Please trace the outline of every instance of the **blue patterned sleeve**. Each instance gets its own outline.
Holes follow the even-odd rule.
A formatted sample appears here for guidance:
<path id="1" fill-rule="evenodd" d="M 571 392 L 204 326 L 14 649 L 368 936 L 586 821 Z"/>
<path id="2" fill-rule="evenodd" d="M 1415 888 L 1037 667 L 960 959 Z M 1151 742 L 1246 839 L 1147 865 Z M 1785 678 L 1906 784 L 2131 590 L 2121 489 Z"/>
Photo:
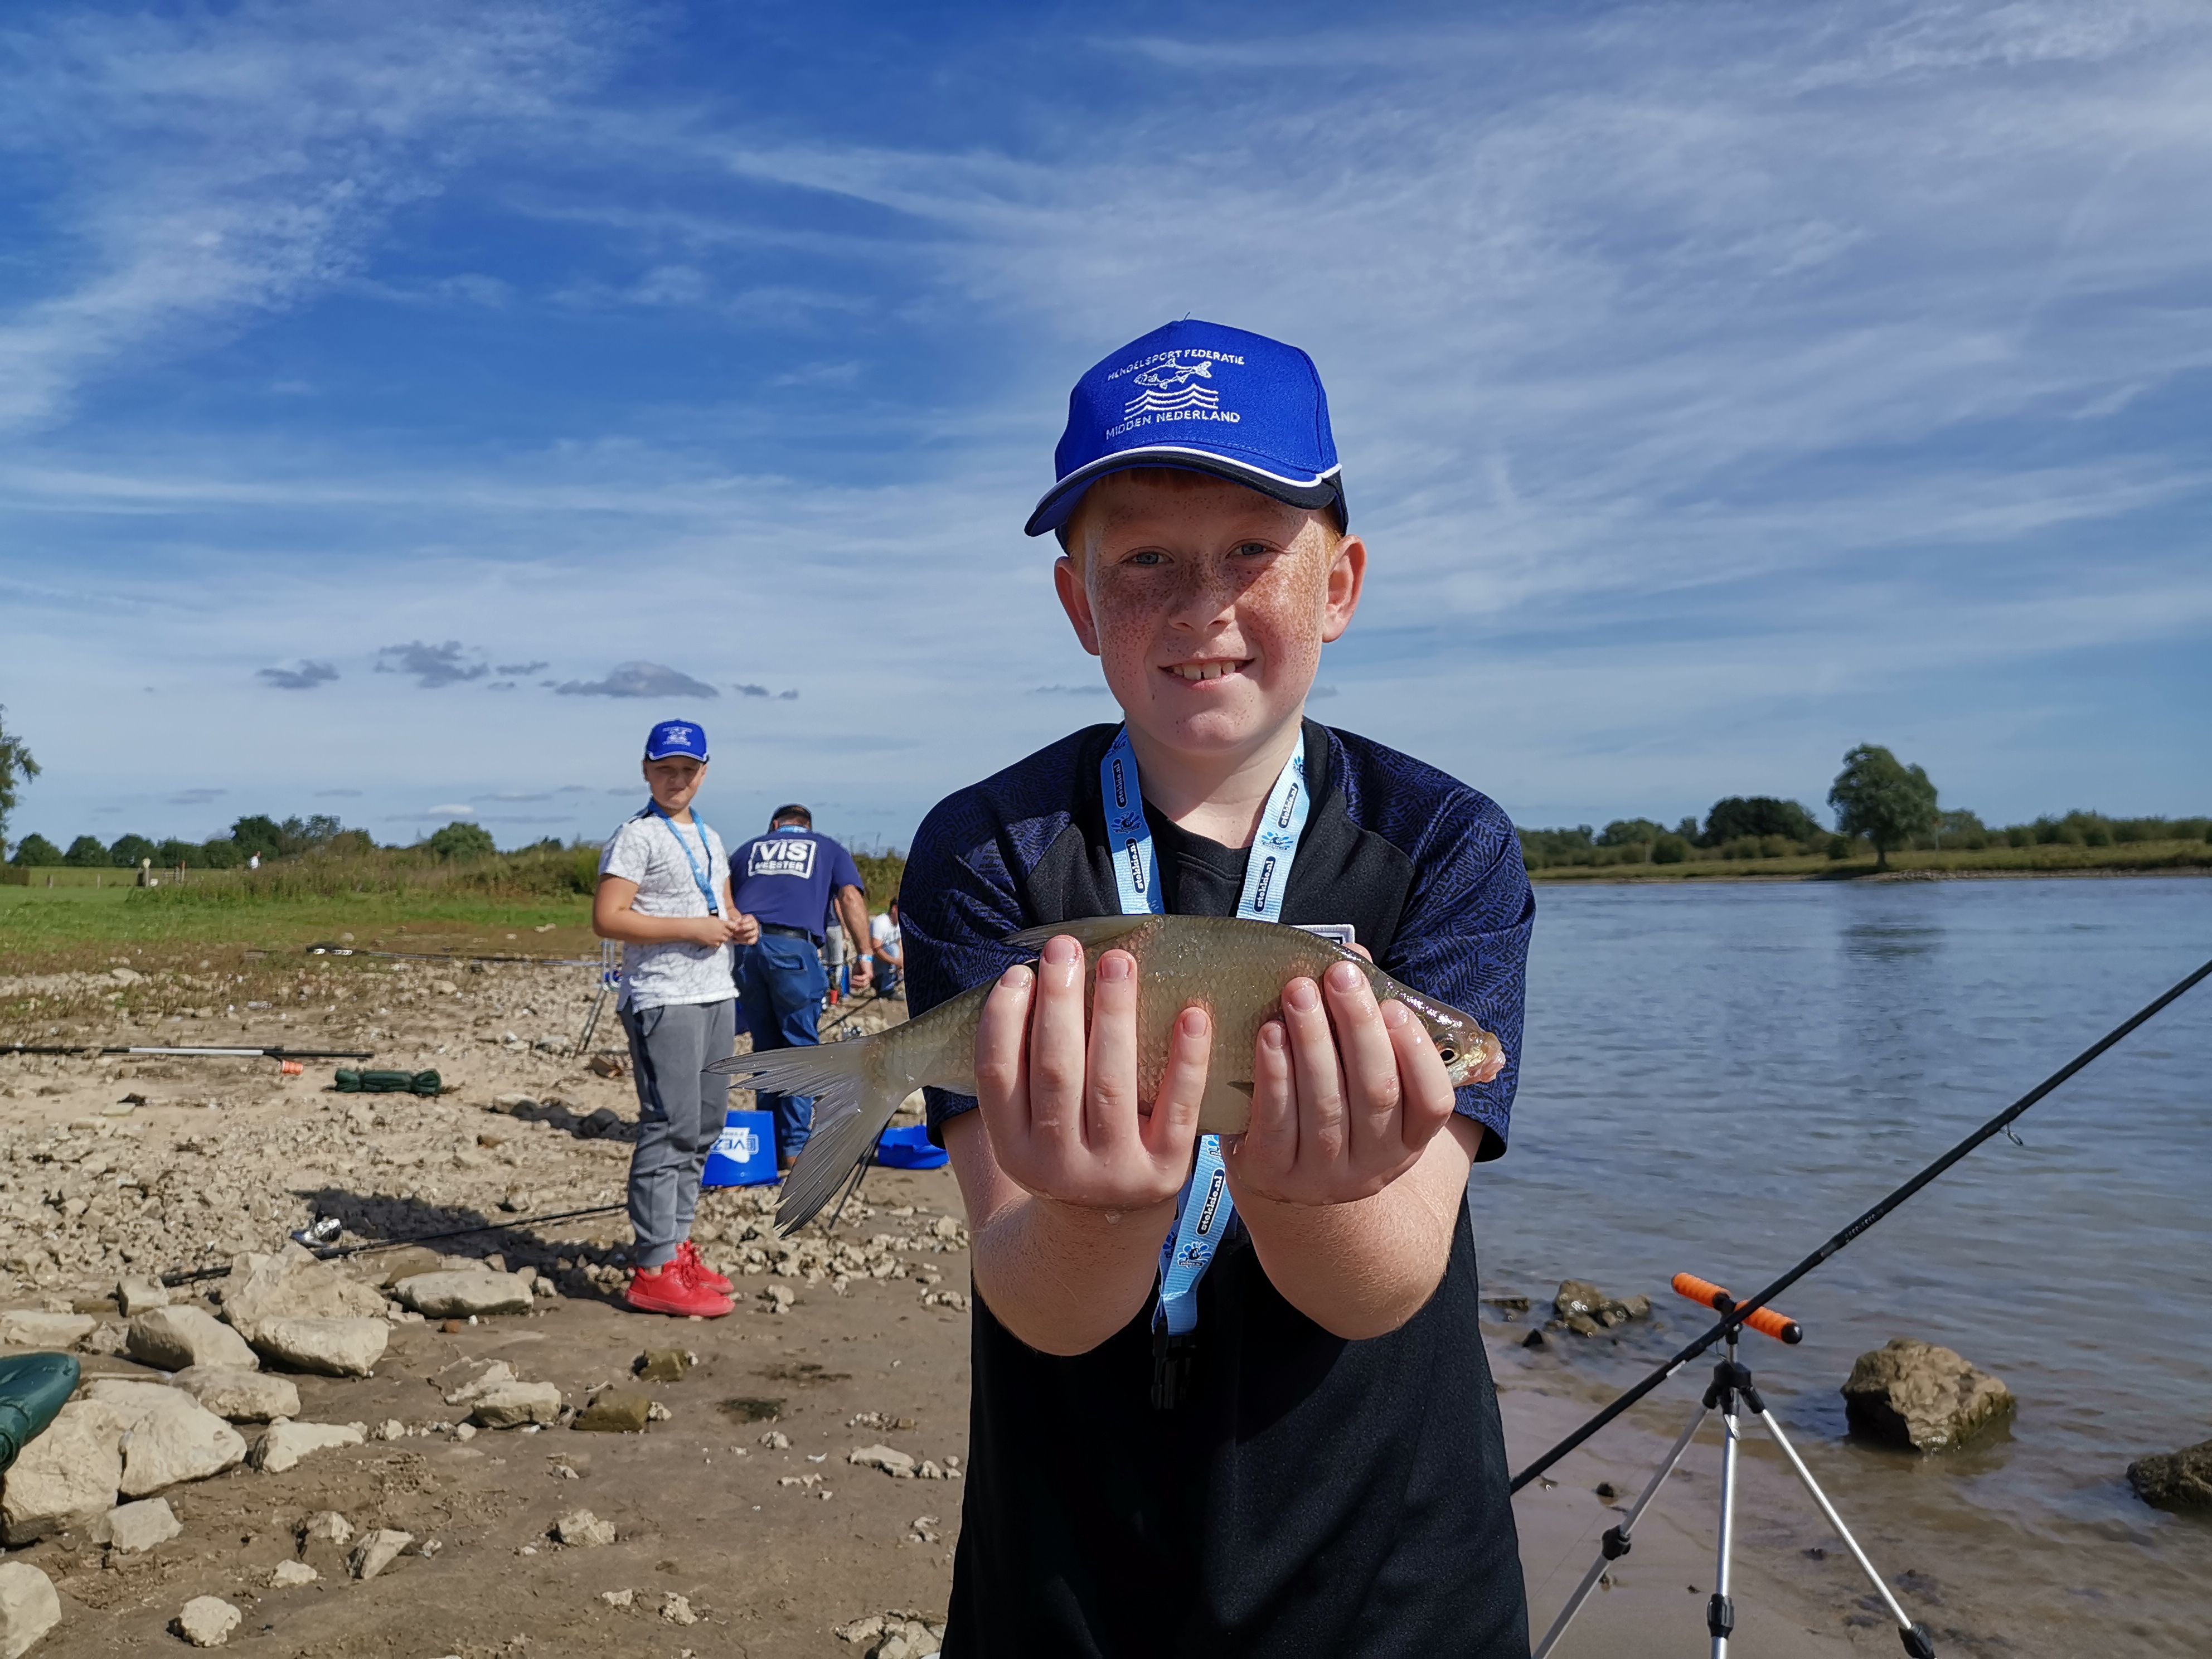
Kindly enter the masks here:
<path id="1" fill-rule="evenodd" d="M 1415 879 L 1397 935 L 1381 965 L 1404 981 L 1476 1017 L 1504 1045 L 1507 1062 L 1497 1079 L 1456 1091 L 1456 1109 L 1490 1128 L 1479 1158 L 1499 1157 L 1505 1148 L 1521 1059 L 1526 963 L 1535 903 L 1512 825 L 1501 808 L 1470 788 L 1454 787 L 1406 848 L 1415 866 Z"/>
<path id="2" fill-rule="evenodd" d="M 1016 879 L 1008 862 L 1000 817 L 980 787 L 950 797 L 931 812 L 919 830 L 908 860 L 901 886 L 901 920 L 908 977 L 908 1008 L 915 1017 L 977 985 L 991 981 L 1028 954 L 1003 945 L 1003 939 L 1029 925 Z M 933 1088 L 925 1091 L 930 1137 L 941 1146 L 944 1122 L 976 1107 L 975 1097 Z"/>

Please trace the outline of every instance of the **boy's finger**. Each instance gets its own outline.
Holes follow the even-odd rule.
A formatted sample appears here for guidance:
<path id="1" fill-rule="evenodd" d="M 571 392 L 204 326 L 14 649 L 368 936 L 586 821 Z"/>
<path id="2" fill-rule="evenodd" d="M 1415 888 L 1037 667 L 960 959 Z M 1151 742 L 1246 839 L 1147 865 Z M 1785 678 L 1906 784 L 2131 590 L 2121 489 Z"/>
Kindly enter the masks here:
<path id="1" fill-rule="evenodd" d="M 1346 1156 L 1349 1146 L 1343 1076 L 1335 1041 L 1319 987 L 1310 979 L 1298 978 L 1285 986 L 1282 999 L 1283 1024 L 1287 1036 L 1298 1107 L 1298 1158 L 1303 1162 L 1337 1163 Z"/>
<path id="2" fill-rule="evenodd" d="M 1082 1146 L 1083 1091 L 1086 1065 L 1083 990 L 1083 951 L 1075 940 L 1062 934 L 1048 940 L 1036 968 L 1036 990 L 1031 1007 L 1026 1079 L 1030 1128 L 1043 1149 L 1061 1158 Z"/>
<path id="3" fill-rule="evenodd" d="M 1286 1175 L 1297 1161 L 1299 1150 L 1298 1103 L 1288 1039 L 1279 1019 L 1264 1022 L 1255 1039 L 1254 1062 L 1254 1095 L 1251 1115 L 1234 1159 L 1240 1170 L 1273 1178 Z"/>
<path id="4" fill-rule="evenodd" d="M 1355 1159 L 1374 1153 L 1397 1154 L 1401 1147 L 1399 1111 L 1402 1098 L 1399 1057 L 1365 976 L 1347 963 L 1333 965 L 1325 976 L 1324 990 L 1345 1082 L 1346 1099 L 1346 1127 Z"/>
<path id="5" fill-rule="evenodd" d="M 978 1101 L 994 1146 L 1017 1148 L 1027 1139 L 1026 1069 L 1024 1054 L 1035 976 L 1026 965 L 1018 965 L 1007 969 L 987 999 L 975 1037 L 975 1064 Z"/>
<path id="6" fill-rule="evenodd" d="M 1449 1076 L 1427 1031 L 1403 1005 L 1394 1001 L 1382 1006 L 1382 1018 L 1395 1053 L 1403 1092 L 1404 1107 L 1400 1131 L 1405 1148 L 1416 1153 L 1449 1121 L 1455 1109 L 1455 1096 Z"/>
<path id="7" fill-rule="evenodd" d="M 1179 1169 L 1188 1166 L 1208 1074 L 1212 1026 L 1207 1011 L 1193 1006 L 1182 1011 L 1170 1030 L 1164 1072 L 1151 1111 L 1140 1130 L 1144 1148 L 1157 1161 Z"/>
<path id="8" fill-rule="evenodd" d="M 1137 969 L 1133 957 L 1125 951 L 1107 951 L 1099 957 L 1092 1000 L 1087 1071 L 1084 1090 L 1084 1143 L 1094 1151 L 1116 1146 L 1133 1139 L 1137 1127 Z"/>

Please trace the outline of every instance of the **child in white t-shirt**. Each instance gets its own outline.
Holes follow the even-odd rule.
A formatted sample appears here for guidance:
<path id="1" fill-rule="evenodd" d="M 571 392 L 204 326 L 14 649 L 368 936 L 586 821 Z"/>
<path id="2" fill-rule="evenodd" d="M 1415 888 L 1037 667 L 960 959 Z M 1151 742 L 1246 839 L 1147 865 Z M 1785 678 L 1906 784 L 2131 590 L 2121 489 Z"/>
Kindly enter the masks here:
<path id="1" fill-rule="evenodd" d="M 641 1107 L 640 1131 L 629 1176 L 629 1212 L 635 1236 L 633 1278 L 624 1297 L 632 1309 L 674 1316 L 717 1317 L 732 1311 L 729 1280 L 707 1268 L 689 1241 L 706 1158 L 726 1120 L 729 1079 L 705 1068 L 733 1052 L 736 1001 L 729 946 L 757 941 L 759 925 L 732 905 L 726 852 L 720 838 L 690 811 L 708 770 L 708 750 L 702 727 L 674 720 L 654 726 L 647 738 L 642 770 L 652 799 L 621 825 L 605 846 L 593 906 L 593 931 L 623 944 L 623 988 L 618 1011 L 629 1042 Z"/>

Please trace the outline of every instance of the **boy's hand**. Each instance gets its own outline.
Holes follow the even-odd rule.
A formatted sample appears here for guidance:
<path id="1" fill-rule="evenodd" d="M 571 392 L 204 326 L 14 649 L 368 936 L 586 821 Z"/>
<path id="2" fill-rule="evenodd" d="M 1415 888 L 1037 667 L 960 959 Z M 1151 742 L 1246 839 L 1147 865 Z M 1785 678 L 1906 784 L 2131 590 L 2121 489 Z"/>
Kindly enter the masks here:
<path id="1" fill-rule="evenodd" d="M 1026 965 L 1008 969 L 988 999 L 975 1045 L 977 1097 L 995 1159 L 1008 1178 L 1038 1197 L 1083 1208 L 1125 1213 L 1173 1201 L 1189 1170 L 1211 1038 L 1211 1021 L 1203 1009 L 1187 1008 L 1176 1022 L 1158 1096 L 1147 1108 L 1138 1098 L 1137 965 L 1127 951 L 1109 951 L 1100 957 L 1086 1043 L 1083 950 L 1073 939 L 1060 935 L 1048 942 L 1034 972 Z"/>
<path id="2" fill-rule="evenodd" d="M 688 937 L 695 943 L 711 948 L 729 944 L 736 931 L 734 924 L 726 916 L 707 916 L 692 919 Z"/>
<path id="3" fill-rule="evenodd" d="M 1322 988 L 1302 977 L 1284 988 L 1281 1019 L 1263 1024 L 1255 1047 L 1254 1109 L 1245 1134 L 1224 1140 L 1224 1162 L 1234 1192 L 1300 1206 L 1338 1205 L 1374 1196 L 1412 1168 L 1453 1114 L 1455 1096 L 1443 1065 L 1419 1022 L 1396 1001 L 1379 1007 L 1364 977 L 1352 964 L 1340 963 L 1328 969 Z"/>
<path id="4" fill-rule="evenodd" d="M 742 913 L 735 913 L 731 919 L 731 937 L 735 944 L 750 945 L 757 943 L 761 936 L 760 923 L 756 916 Z"/>

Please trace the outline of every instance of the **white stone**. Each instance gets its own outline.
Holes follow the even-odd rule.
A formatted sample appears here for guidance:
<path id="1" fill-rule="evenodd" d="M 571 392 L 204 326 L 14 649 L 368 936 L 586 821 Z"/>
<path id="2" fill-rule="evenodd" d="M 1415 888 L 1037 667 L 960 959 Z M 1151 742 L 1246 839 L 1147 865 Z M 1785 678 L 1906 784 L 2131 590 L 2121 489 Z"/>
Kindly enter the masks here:
<path id="1" fill-rule="evenodd" d="M 274 1322 L 380 1319 L 386 1301 L 381 1292 L 319 1261 L 295 1242 L 274 1256 L 243 1255 L 235 1259 L 222 1294 L 225 1318 L 256 1346 L 262 1346 L 262 1331 Z"/>
<path id="2" fill-rule="evenodd" d="M 228 1424 L 183 1392 L 162 1384 L 118 1379 L 99 1379 L 86 1389 L 88 1401 L 110 1407 L 123 1416 L 126 1424 L 120 1442 L 124 1462 L 119 1490 L 127 1498 L 144 1497 L 176 1484 L 205 1479 L 237 1465 L 246 1457 L 246 1443 Z"/>
<path id="3" fill-rule="evenodd" d="M 634 1589 L 625 1588 L 618 1589 L 602 1592 L 599 1598 L 611 1607 L 625 1609 L 631 1607 L 634 1604 L 635 1593 Z"/>
<path id="4" fill-rule="evenodd" d="M 557 1520 L 552 1529 L 553 1537 L 566 1547 L 602 1547 L 613 1544 L 617 1539 L 617 1530 L 613 1523 L 599 1519 L 590 1510 L 579 1510 Z"/>
<path id="5" fill-rule="evenodd" d="M 58 1594 L 47 1576 L 41 1570 L 23 1562 L 0 1563 L 0 1659 L 18 1659 L 58 1623 L 61 1613 Z"/>
<path id="6" fill-rule="evenodd" d="M 133 1316 L 126 1336 L 126 1350 L 135 1359 L 168 1371 L 200 1368 L 254 1371 L 259 1364 L 247 1342 L 236 1332 L 198 1307 L 186 1305 L 164 1305 Z"/>
<path id="7" fill-rule="evenodd" d="M 477 1423 L 491 1429 L 511 1428 L 528 1424 L 551 1425 L 558 1420 L 563 1401 L 558 1386 L 549 1382 L 514 1382 L 497 1387 L 476 1400 L 471 1414 Z"/>
<path id="8" fill-rule="evenodd" d="M 500 1388 L 520 1380 L 506 1361 L 486 1362 L 465 1362 L 462 1369 L 461 1379 L 441 1396 L 448 1406 L 471 1407 L 479 1399 Z M 453 1375 L 450 1371 L 440 1373 L 441 1376 Z"/>
<path id="9" fill-rule="evenodd" d="M 338 1376 L 368 1376 L 388 1345 L 390 1327 L 382 1318 L 347 1317 L 267 1320 L 257 1325 L 252 1341 L 263 1357 L 295 1370 Z"/>
<path id="10" fill-rule="evenodd" d="M 393 1296 L 409 1308 L 430 1318 L 450 1318 L 528 1311 L 533 1300 L 530 1284 L 512 1274 L 479 1268 L 421 1273 L 402 1280 L 393 1289 Z"/>
<path id="11" fill-rule="evenodd" d="M 878 1444 L 854 1449 L 848 1454 L 847 1462 L 853 1465 L 875 1468 L 896 1479 L 909 1479 L 915 1477 L 916 1461 L 908 1455 L 885 1445 Z"/>
<path id="12" fill-rule="evenodd" d="M 137 1276 L 122 1278 L 116 1286 L 115 1294 L 120 1311 L 126 1319 L 151 1310 L 168 1305 L 172 1299 L 172 1291 L 157 1279 Z"/>
<path id="13" fill-rule="evenodd" d="M 171 1380 L 173 1386 L 194 1397 L 204 1407 L 232 1422 L 258 1422 L 298 1416 L 301 1407 L 297 1386 L 288 1378 L 256 1370 L 210 1367 L 193 1367 L 177 1372 Z"/>
<path id="14" fill-rule="evenodd" d="M 0 1310 L 0 1344 L 38 1349 L 66 1350 L 89 1334 L 98 1322 L 92 1316 L 73 1313 L 22 1310 Z"/>
<path id="15" fill-rule="evenodd" d="M 154 1498 L 118 1506 L 105 1516 L 106 1543 L 119 1554 L 140 1553 L 180 1534 L 182 1528 L 165 1498 Z"/>
<path id="16" fill-rule="evenodd" d="M 689 1626 L 698 1622 L 697 1616 L 691 1608 L 687 1596 L 673 1593 L 667 1593 L 660 1610 L 660 1615 L 663 1620 L 678 1626 Z"/>
<path id="17" fill-rule="evenodd" d="M 266 1473 L 281 1473 L 296 1467 L 305 1455 L 324 1449 L 364 1443 L 365 1435 L 361 1426 L 277 1421 L 265 1431 L 252 1455 L 254 1466 Z"/>
<path id="18" fill-rule="evenodd" d="M 320 1575 L 314 1568 L 303 1561 L 288 1560 L 280 1563 L 272 1570 L 270 1581 L 272 1588 L 297 1587 L 319 1581 Z"/>
<path id="19" fill-rule="evenodd" d="M 73 1401 L 63 1407 L 53 1423 L 23 1450 L 0 1486 L 0 1534 L 9 1547 L 18 1547 L 52 1534 L 82 1526 L 113 1507 L 123 1473 L 119 1443 L 126 1423 L 113 1408 L 88 1401 Z"/>
<path id="20" fill-rule="evenodd" d="M 211 1648 L 223 1645 L 243 1617 L 237 1607 L 215 1596 L 203 1595 L 186 1602 L 175 1621 L 176 1632 L 195 1648 Z"/>
<path id="21" fill-rule="evenodd" d="M 412 1534 L 387 1528 L 380 1528 L 365 1534 L 349 1559 L 349 1569 L 354 1578 L 362 1581 L 373 1578 L 386 1568 L 414 1539 Z"/>

